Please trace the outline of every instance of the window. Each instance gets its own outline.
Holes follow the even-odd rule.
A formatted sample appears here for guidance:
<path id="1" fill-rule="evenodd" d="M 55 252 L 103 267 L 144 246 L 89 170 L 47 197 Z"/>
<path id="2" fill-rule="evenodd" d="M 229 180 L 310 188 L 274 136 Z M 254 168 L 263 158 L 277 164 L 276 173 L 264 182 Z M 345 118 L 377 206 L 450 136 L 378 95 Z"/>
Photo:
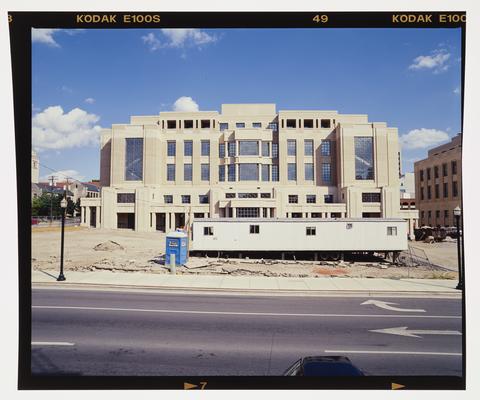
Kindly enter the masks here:
<path id="1" fill-rule="evenodd" d="M 167 144 L 167 156 L 175 156 L 176 154 L 176 142 L 174 141 L 168 141 Z"/>
<path id="2" fill-rule="evenodd" d="M 142 180 L 143 178 L 143 138 L 126 138 L 125 163 L 125 180 L 129 181 Z"/>
<path id="3" fill-rule="evenodd" d="M 316 202 L 316 195 L 308 195 L 307 193 L 306 198 L 306 203 L 311 204 L 317 203 Z"/>
<path id="4" fill-rule="evenodd" d="M 295 156 L 296 154 L 296 140 L 287 140 L 287 155 L 290 156 Z"/>
<path id="5" fill-rule="evenodd" d="M 236 194 L 234 193 L 226 193 L 225 196 L 227 198 L 235 198 L 236 196 Z"/>
<path id="6" fill-rule="evenodd" d="M 355 175 L 357 180 L 374 180 L 373 159 L 373 137 L 354 137 L 355 153 Z"/>
<path id="7" fill-rule="evenodd" d="M 390 236 L 397 236 L 397 227 L 387 227 L 387 235 Z"/>
<path id="8" fill-rule="evenodd" d="M 291 218 L 302 218 L 302 213 L 300 212 L 292 212 L 291 214 Z"/>
<path id="9" fill-rule="evenodd" d="M 430 219 L 432 215 L 432 213 L 430 209 L 428 212 L 428 219 Z"/>
<path id="10" fill-rule="evenodd" d="M 225 156 L 225 143 L 219 143 L 219 156 L 220 158 L 224 158 Z"/>
<path id="11" fill-rule="evenodd" d="M 208 204 L 209 202 L 209 196 L 207 195 L 199 195 L 199 203 L 202 204 Z"/>
<path id="12" fill-rule="evenodd" d="M 238 207 L 236 216 L 239 218 L 258 218 L 259 216 L 259 208 L 247 207 Z"/>
<path id="13" fill-rule="evenodd" d="M 204 227 L 203 232 L 204 230 L 204 236 L 213 236 L 213 227 Z"/>
<path id="14" fill-rule="evenodd" d="M 193 142 L 191 141 L 184 141 L 184 156 L 192 156 L 193 148 Z"/>
<path id="15" fill-rule="evenodd" d="M 305 119 L 303 122 L 303 127 L 308 129 L 312 129 L 314 126 L 313 119 Z"/>
<path id="16" fill-rule="evenodd" d="M 243 122 L 237 122 L 236 124 L 236 128 L 245 128 L 245 123 Z"/>
<path id="17" fill-rule="evenodd" d="M 278 158 L 278 143 L 272 143 L 272 158 Z"/>
<path id="18" fill-rule="evenodd" d="M 175 181 L 175 164 L 167 164 L 167 181 Z"/>
<path id="19" fill-rule="evenodd" d="M 431 178 L 431 168 L 427 168 L 427 180 L 430 180 Z"/>
<path id="20" fill-rule="evenodd" d="M 258 181 L 259 176 L 258 175 L 258 164 L 252 163 L 241 163 L 243 164 L 239 164 L 239 181 Z"/>
<path id="21" fill-rule="evenodd" d="M 298 204 L 298 195 L 289 195 L 288 198 L 290 204 Z"/>
<path id="22" fill-rule="evenodd" d="M 324 156 L 330 156 L 331 154 L 331 144 L 330 140 L 322 140 L 321 145 L 321 155 Z"/>
<path id="23" fill-rule="evenodd" d="M 287 119 L 286 122 L 286 127 L 289 128 L 296 128 L 296 119 Z"/>
<path id="24" fill-rule="evenodd" d="M 331 183 L 331 164 L 329 163 L 322 163 L 322 181 L 325 183 Z"/>
<path id="25" fill-rule="evenodd" d="M 135 193 L 117 193 L 117 203 L 135 203 Z"/>
<path id="26" fill-rule="evenodd" d="M 449 210 L 444 210 L 444 218 L 447 219 L 449 218 Z"/>
<path id="27" fill-rule="evenodd" d="M 167 129 L 176 129 L 176 120 L 167 120 Z"/>
<path id="28" fill-rule="evenodd" d="M 420 170 L 420 181 L 424 181 L 424 170 Z"/>
<path id="29" fill-rule="evenodd" d="M 201 180 L 204 181 L 209 181 L 210 179 L 210 164 L 201 164 Z"/>
<path id="30" fill-rule="evenodd" d="M 192 164 L 184 164 L 184 181 L 192 181 Z"/>
<path id="31" fill-rule="evenodd" d="M 262 198 L 271 198 L 271 193 L 261 193 L 260 196 Z"/>
<path id="32" fill-rule="evenodd" d="M 201 156 L 209 156 L 210 154 L 210 141 L 208 140 L 202 140 L 201 143 Z"/>
<path id="33" fill-rule="evenodd" d="M 263 141 L 262 144 L 262 156 L 265 157 L 269 157 L 270 153 L 269 142 L 265 141 Z"/>
<path id="34" fill-rule="evenodd" d="M 272 129 L 273 131 L 277 131 L 278 129 L 278 123 L 274 122 L 272 122 L 268 124 L 267 129 Z"/>
<path id="35" fill-rule="evenodd" d="M 351 223 L 347 223 L 346 226 L 347 231 L 348 230 L 353 229 L 353 224 Z"/>
<path id="36" fill-rule="evenodd" d="M 451 163 L 451 167 L 452 175 L 456 175 L 457 173 L 457 163 L 456 161 L 452 161 Z"/>
<path id="37" fill-rule="evenodd" d="M 229 125 L 228 123 L 220 123 L 219 125 L 220 131 L 223 131 L 228 129 Z"/>
<path id="38" fill-rule="evenodd" d="M 239 155 L 246 156 L 257 156 L 259 153 L 258 142 L 256 141 L 245 141 L 241 140 L 243 141 L 239 141 Z"/>
<path id="39" fill-rule="evenodd" d="M 425 211 L 421 211 L 421 217 L 422 219 L 425 218 Z"/>
<path id="40" fill-rule="evenodd" d="M 321 119 L 321 128 L 329 128 L 331 127 L 331 123 L 330 119 Z"/>
<path id="41" fill-rule="evenodd" d="M 167 204 L 172 204 L 173 202 L 173 195 L 164 195 L 164 203 Z"/>
<path id="42" fill-rule="evenodd" d="M 201 120 L 201 124 L 200 124 L 202 129 L 209 129 L 211 125 L 210 120 Z"/>
<path id="43" fill-rule="evenodd" d="M 189 195 L 181 195 L 181 198 L 182 204 L 190 204 L 191 202 L 191 196 Z"/>
<path id="44" fill-rule="evenodd" d="M 225 165 L 219 165 L 219 181 L 224 182 L 225 180 Z"/>
<path id="45" fill-rule="evenodd" d="M 313 154 L 313 140 L 305 140 L 304 143 L 304 155 L 307 156 L 312 156 Z"/>
<path id="46" fill-rule="evenodd" d="M 273 164 L 272 167 L 272 181 L 279 181 L 279 166 L 277 164 Z"/>
<path id="47" fill-rule="evenodd" d="M 438 166 L 434 166 L 434 178 L 439 178 L 439 168 Z"/>
<path id="48" fill-rule="evenodd" d="M 290 181 L 294 181 L 297 179 L 296 176 L 296 164 L 294 163 L 288 163 L 288 180 Z"/>
<path id="49" fill-rule="evenodd" d="M 430 200 L 431 198 L 431 188 L 429 185 L 427 188 L 427 199 Z"/>
<path id="50" fill-rule="evenodd" d="M 315 236 L 316 234 L 316 227 L 306 227 L 306 236 Z"/>
<path id="51" fill-rule="evenodd" d="M 261 128 L 262 126 L 261 122 L 253 122 L 252 125 L 253 128 Z"/>
<path id="52" fill-rule="evenodd" d="M 443 196 L 444 198 L 448 198 L 448 182 L 445 182 L 443 185 Z"/>
<path id="53" fill-rule="evenodd" d="M 453 197 L 457 197 L 458 195 L 458 185 L 457 181 L 453 181 L 455 182 L 452 182 L 452 191 Z M 452 172 L 453 174 L 453 171 Z"/>
<path id="54" fill-rule="evenodd" d="M 306 163 L 305 165 L 304 163 L 305 175 L 305 180 L 309 181 L 313 181 L 314 179 L 314 164 L 312 163 Z"/>
<path id="55" fill-rule="evenodd" d="M 435 198 L 437 198 L 437 200 L 440 196 L 439 192 L 440 192 L 439 188 L 439 184 L 435 184 L 435 189 L 434 187 L 435 193 Z"/>
<path id="56" fill-rule="evenodd" d="M 270 169 L 269 165 L 262 165 L 261 167 L 262 181 L 269 181 Z"/>
<path id="57" fill-rule="evenodd" d="M 446 163 L 442 164 L 442 173 L 443 177 L 449 176 L 448 175 L 448 165 L 449 164 Z"/>
<path id="58" fill-rule="evenodd" d="M 228 181 L 235 181 L 236 179 L 235 164 L 229 164 L 228 167 Z"/>
<path id="59" fill-rule="evenodd" d="M 370 193 L 366 192 L 368 193 L 362 193 L 362 202 L 367 203 L 377 203 L 381 202 L 381 194 L 379 193 Z"/>
<path id="60" fill-rule="evenodd" d="M 258 198 L 258 193 L 253 192 L 249 192 L 247 193 L 238 193 L 238 198 L 243 198 L 241 199 L 250 198 Z"/>
<path id="61" fill-rule="evenodd" d="M 419 190 L 421 190 L 420 193 L 421 200 L 424 200 L 424 189 L 423 187 Z"/>
<path id="62" fill-rule="evenodd" d="M 331 194 L 326 194 L 328 195 L 324 195 L 324 203 L 330 204 L 328 203 L 333 203 L 333 195 Z"/>
<path id="63" fill-rule="evenodd" d="M 311 218 L 322 218 L 322 213 L 318 213 L 316 211 L 315 213 L 311 213 Z"/>
<path id="64" fill-rule="evenodd" d="M 440 210 L 436 210 L 435 213 L 435 215 L 437 219 L 440 218 Z"/>
<path id="65" fill-rule="evenodd" d="M 230 141 L 232 142 L 228 142 L 228 156 L 230 157 L 234 157 L 236 154 L 236 142 L 234 141 Z"/>
<path id="66" fill-rule="evenodd" d="M 332 218 L 341 218 L 341 213 L 339 212 L 332 212 L 330 216 Z"/>
<path id="67" fill-rule="evenodd" d="M 260 229 L 259 225 L 250 225 L 250 234 L 259 234 Z"/>
<path id="68" fill-rule="evenodd" d="M 184 120 L 184 128 L 187 129 L 193 129 L 193 120 Z"/>

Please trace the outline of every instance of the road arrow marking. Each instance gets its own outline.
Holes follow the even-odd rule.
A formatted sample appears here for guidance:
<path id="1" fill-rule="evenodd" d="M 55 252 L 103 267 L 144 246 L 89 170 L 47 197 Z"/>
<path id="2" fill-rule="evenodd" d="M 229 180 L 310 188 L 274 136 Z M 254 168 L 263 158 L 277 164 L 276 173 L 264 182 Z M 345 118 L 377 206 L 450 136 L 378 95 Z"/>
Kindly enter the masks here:
<path id="1" fill-rule="evenodd" d="M 391 385 L 391 389 L 394 390 L 401 389 L 405 387 L 405 386 L 400 384 L 394 383 L 392 381 Z"/>
<path id="2" fill-rule="evenodd" d="M 388 310 L 402 312 L 425 312 L 425 310 L 423 309 L 406 309 L 395 307 L 390 306 L 392 305 L 396 305 L 397 303 L 388 302 L 377 300 L 368 300 L 360 304 L 363 305 L 374 305 L 380 308 L 382 308 Z"/>
<path id="3" fill-rule="evenodd" d="M 370 330 L 370 332 L 373 332 L 389 334 L 404 336 L 422 338 L 418 335 L 461 335 L 461 332 L 457 331 L 439 330 L 410 330 L 406 327 L 397 327 L 393 328 L 389 328 L 374 330 Z"/>
<path id="4" fill-rule="evenodd" d="M 198 387 L 198 385 L 187 383 L 189 382 L 184 382 L 184 390 L 192 389 Z"/>

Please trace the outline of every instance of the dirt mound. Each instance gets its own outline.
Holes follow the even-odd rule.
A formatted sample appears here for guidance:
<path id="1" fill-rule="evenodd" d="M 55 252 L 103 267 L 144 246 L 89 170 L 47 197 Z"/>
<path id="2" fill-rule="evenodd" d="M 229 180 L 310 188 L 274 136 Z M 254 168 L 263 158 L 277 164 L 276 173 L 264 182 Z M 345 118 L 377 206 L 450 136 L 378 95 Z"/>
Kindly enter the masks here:
<path id="1" fill-rule="evenodd" d="M 100 243 L 93 247 L 94 250 L 99 251 L 108 251 L 121 250 L 125 250 L 123 249 L 125 248 L 118 243 L 110 240 L 102 243 Z"/>
<path id="2" fill-rule="evenodd" d="M 348 271 L 344 270 L 346 269 L 332 268 L 315 268 L 314 270 L 313 268 L 313 273 L 319 274 L 322 275 L 342 275 L 347 274 Z"/>

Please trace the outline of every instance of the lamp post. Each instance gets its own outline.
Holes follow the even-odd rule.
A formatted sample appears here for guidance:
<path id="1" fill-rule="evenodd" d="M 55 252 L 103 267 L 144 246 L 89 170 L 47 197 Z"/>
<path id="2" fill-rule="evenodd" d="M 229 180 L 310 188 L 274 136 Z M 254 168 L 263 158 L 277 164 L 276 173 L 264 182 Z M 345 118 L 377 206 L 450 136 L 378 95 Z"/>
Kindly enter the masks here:
<path id="1" fill-rule="evenodd" d="M 460 218 L 462 211 L 461 209 L 458 205 L 453 211 L 455 218 L 457 234 L 457 247 L 458 267 L 459 281 L 456 287 L 456 289 L 461 290 L 463 290 L 464 286 L 464 278 L 462 262 L 461 251 L 461 236 L 462 236 L 460 232 Z"/>
<path id="2" fill-rule="evenodd" d="M 60 267 L 60 273 L 57 279 L 57 281 L 65 281 L 66 279 L 63 273 L 64 251 L 64 233 L 65 217 L 65 213 L 67 206 L 68 203 L 66 199 L 66 190 L 64 190 L 64 196 L 60 203 L 62 211 L 62 215 L 61 234 L 61 246 Z"/>

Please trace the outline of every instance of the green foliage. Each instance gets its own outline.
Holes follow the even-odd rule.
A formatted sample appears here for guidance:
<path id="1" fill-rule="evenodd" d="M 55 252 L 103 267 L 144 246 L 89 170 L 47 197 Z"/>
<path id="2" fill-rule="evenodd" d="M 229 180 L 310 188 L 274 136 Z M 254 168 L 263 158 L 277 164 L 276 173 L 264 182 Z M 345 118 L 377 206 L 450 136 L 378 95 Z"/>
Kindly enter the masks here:
<path id="1" fill-rule="evenodd" d="M 60 204 L 61 198 L 62 200 L 62 195 L 56 194 L 44 193 L 40 196 L 32 199 L 32 216 L 50 216 L 50 208 L 52 204 L 52 216 L 61 216 L 62 210 Z"/>
<path id="2" fill-rule="evenodd" d="M 72 198 L 67 198 L 67 202 L 66 215 L 73 216 L 75 211 L 76 205 L 71 199 Z"/>

